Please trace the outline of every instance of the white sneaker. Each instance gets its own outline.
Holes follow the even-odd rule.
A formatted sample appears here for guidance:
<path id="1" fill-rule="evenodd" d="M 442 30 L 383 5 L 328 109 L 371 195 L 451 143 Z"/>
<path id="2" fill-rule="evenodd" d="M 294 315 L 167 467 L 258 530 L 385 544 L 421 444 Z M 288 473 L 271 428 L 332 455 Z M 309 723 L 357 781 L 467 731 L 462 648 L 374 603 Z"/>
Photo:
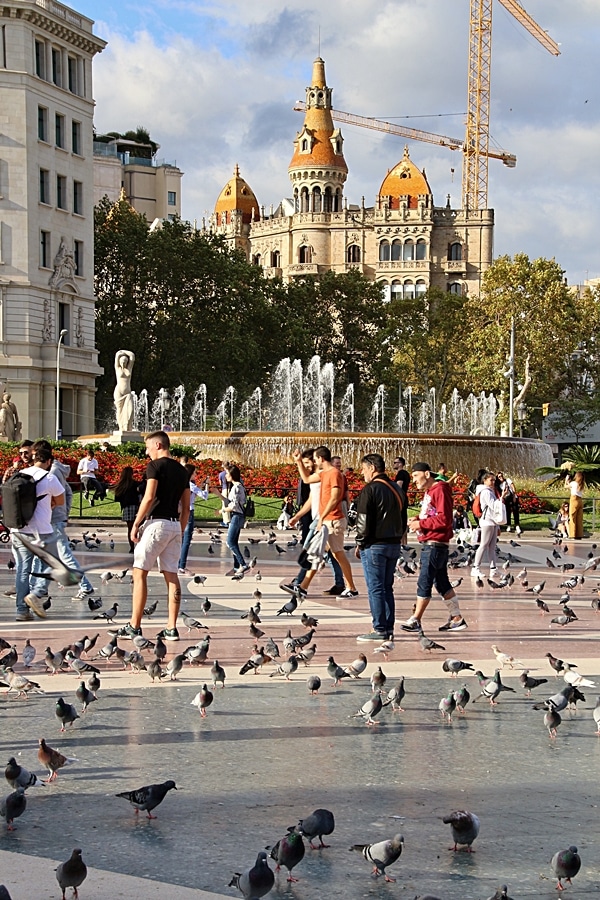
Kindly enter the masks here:
<path id="1" fill-rule="evenodd" d="M 506 529 L 506 533 L 510 533 L 511 532 L 511 528 L 509 525 Z"/>
<path id="2" fill-rule="evenodd" d="M 479 568 L 477 567 L 473 567 L 470 573 L 471 577 L 477 577 L 482 578 L 483 576 Z"/>
<path id="3" fill-rule="evenodd" d="M 517 535 L 521 535 L 522 534 L 522 530 L 519 525 L 515 529 L 515 531 Z"/>
<path id="4" fill-rule="evenodd" d="M 490 569 L 490 573 L 495 573 L 497 568 L 495 564 L 490 564 L 489 569 Z"/>

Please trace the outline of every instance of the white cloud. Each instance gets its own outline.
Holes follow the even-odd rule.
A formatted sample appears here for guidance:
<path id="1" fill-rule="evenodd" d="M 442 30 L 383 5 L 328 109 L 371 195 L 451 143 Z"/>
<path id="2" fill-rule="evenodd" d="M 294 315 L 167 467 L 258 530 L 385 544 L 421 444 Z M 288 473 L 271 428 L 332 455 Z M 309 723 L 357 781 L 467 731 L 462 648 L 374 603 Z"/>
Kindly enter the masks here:
<path id="1" fill-rule="evenodd" d="M 118 26 L 110 2 L 103 4 L 103 22 L 95 29 L 110 42 L 95 63 L 96 126 L 100 131 L 147 127 L 167 160 L 175 159 L 184 172 L 183 213 L 192 220 L 211 208 L 236 163 L 266 209 L 291 191 L 286 171 L 301 116 L 291 111 L 294 100 L 303 98 L 318 45 L 319 26 L 329 85 L 334 88 L 334 106 L 351 112 L 382 117 L 415 116 L 398 122 L 459 137 L 464 130 L 462 117 L 415 118 L 425 114 L 465 113 L 469 0 L 331 0 L 320 7 L 290 0 L 282 7 L 280 0 L 203 2 L 152 0 L 140 8 L 139 31 Z M 509 170 L 490 160 L 490 205 L 496 209 L 496 251 L 556 257 L 573 280 L 600 273 L 596 235 L 599 230 L 597 152 L 600 129 L 600 65 L 596 48 L 600 31 L 600 5 L 594 0 L 527 0 L 527 9 L 561 45 L 562 56 L 551 57 L 496 3 L 494 7 L 491 131 L 498 144 L 518 155 L 517 169 Z M 349 174 L 346 194 L 351 202 L 371 204 L 387 170 L 401 157 L 404 141 L 344 126 Z M 425 168 L 438 205 L 450 192 L 454 206 L 460 203 L 461 156 L 425 144 L 411 144 L 411 155 L 418 165 Z"/>

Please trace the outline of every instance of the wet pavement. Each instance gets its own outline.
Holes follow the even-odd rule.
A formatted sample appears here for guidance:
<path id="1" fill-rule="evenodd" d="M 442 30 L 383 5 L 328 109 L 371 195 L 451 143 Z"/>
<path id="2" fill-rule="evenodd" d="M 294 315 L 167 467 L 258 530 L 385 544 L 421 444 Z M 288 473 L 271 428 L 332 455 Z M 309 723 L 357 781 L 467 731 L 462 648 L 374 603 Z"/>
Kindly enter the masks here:
<path id="1" fill-rule="evenodd" d="M 227 886 L 233 872 L 250 868 L 259 850 L 276 842 L 291 825 L 320 806 L 333 810 L 337 824 L 328 849 L 309 851 L 293 873 L 301 880 L 290 887 L 281 871 L 271 896 L 303 900 L 337 897 L 413 898 L 428 893 L 446 900 L 485 900 L 504 882 L 514 899 L 559 897 L 548 863 L 555 851 L 577 844 L 583 869 L 563 895 L 575 898 L 599 894 L 598 784 L 600 745 L 591 711 L 600 693 L 600 618 L 589 605 L 600 579 L 592 571 L 570 597 L 579 619 L 564 629 L 549 623 L 523 588 L 477 590 L 465 569 L 459 595 L 469 630 L 448 635 L 436 631 L 445 618 L 442 604 L 433 600 L 424 620 L 425 631 L 447 648 L 426 655 L 413 635 L 399 634 L 388 661 L 354 638 L 371 627 L 359 563 L 355 564 L 360 597 L 343 603 L 317 593 L 332 584 L 327 571 L 316 577 L 312 594 L 293 617 L 275 615 L 287 598 L 277 583 L 294 572 L 295 549 L 286 547 L 287 535 L 277 535 L 284 555 L 263 543 L 255 545 L 262 582 L 249 575 L 237 584 L 224 576 L 231 562 L 223 545 L 209 555 L 209 537 L 203 533 L 192 545 L 190 569 L 208 575 L 204 587 L 183 580 L 185 610 L 210 626 L 211 650 L 206 667 L 186 667 L 176 682 L 151 683 L 146 673 L 125 673 L 118 662 L 98 660 L 102 682 L 98 701 L 63 735 L 53 710 L 58 695 L 73 703 L 79 679 L 73 674 L 45 675 L 43 661 L 44 646 L 58 649 L 84 634 L 107 633 L 72 592 L 55 592 L 48 620 L 15 624 L 12 599 L 0 602 L 0 635 L 21 649 L 27 636 L 38 650 L 32 673 L 47 693 L 24 700 L 0 694 L 0 762 L 14 755 L 28 769 L 43 774 L 36 757 L 38 737 L 79 761 L 61 770 L 55 784 L 29 789 L 27 810 L 9 834 L 0 823 L 0 881 L 10 886 L 13 900 L 61 897 L 52 868 L 77 845 L 94 870 L 79 892 L 83 900 L 105 897 L 103 873 L 116 875 L 106 896 L 154 897 L 146 881 L 118 881 L 119 874 L 163 883 L 162 896 L 177 897 L 176 886 L 228 896 L 241 895 Z M 261 628 L 280 645 L 287 630 L 301 635 L 300 612 L 319 617 L 316 658 L 287 681 L 269 677 L 273 667 L 239 677 L 239 668 L 252 651 L 253 640 L 240 614 L 251 605 L 255 588 L 262 590 Z M 491 677 L 497 665 L 490 644 L 494 643 L 548 681 L 528 700 L 518 682 L 519 669 L 502 671 L 503 682 L 517 693 L 503 693 L 496 708 L 483 698 L 449 723 L 442 720 L 437 704 L 452 686 L 467 684 L 473 698 L 479 691 L 476 677 L 450 679 L 440 665 L 449 656 L 471 662 Z M 543 655 L 548 652 L 571 661 L 599 687 L 583 688 L 586 699 L 574 713 L 565 712 L 554 741 L 532 705 L 562 688 Z M 530 585 L 546 580 L 543 596 L 555 616 L 564 573 L 546 568 L 552 540 L 522 538 L 519 547 L 500 546 L 516 555 L 510 571 L 527 564 Z M 352 716 L 371 694 L 369 675 L 380 664 L 391 685 L 405 675 L 404 713 L 383 709 L 374 728 Z M 397 884 L 371 879 L 369 864 L 349 846 L 391 838 L 398 831 L 405 837 L 404 853 L 389 872 Z M 462 807 L 477 813 L 482 826 L 472 854 L 451 852 L 450 830 L 440 819 Z M 169 779 L 177 783 L 150 820 L 114 794 Z M 216 658 L 226 668 L 227 680 L 203 720 L 191 702 Z M 334 687 L 325 670 L 329 654 L 346 666 L 362 651 L 369 659 L 366 677 Z M 122 602 L 118 623 L 126 622 L 131 587 L 114 579 L 102 588 L 103 608 Z M 164 581 L 150 577 L 150 602 L 159 598 L 158 612 L 142 626 L 148 638 L 165 625 Z M 397 582 L 398 618 L 407 617 L 415 597 L 415 576 Z M 587 541 L 570 543 L 564 558 L 581 567 L 592 547 Z M 11 586 L 7 549 L 0 549 L 0 592 Z M 308 695 L 306 676 L 318 672 L 324 684 L 317 696 Z M 168 649 L 180 651 L 199 638 L 180 626 L 182 640 Z M 22 857 L 35 857 L 25 881 Z M 206 595 L 213 605 L 206 617 L 199 606 Z M 80 555 L 87 565 L 93 554 Z"/>

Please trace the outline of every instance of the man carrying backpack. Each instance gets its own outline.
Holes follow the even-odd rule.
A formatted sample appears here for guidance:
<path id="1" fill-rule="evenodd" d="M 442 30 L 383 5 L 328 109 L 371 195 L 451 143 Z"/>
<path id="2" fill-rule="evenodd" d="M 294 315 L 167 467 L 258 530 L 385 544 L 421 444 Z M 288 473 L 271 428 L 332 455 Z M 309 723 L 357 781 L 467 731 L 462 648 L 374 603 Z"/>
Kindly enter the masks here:
<path id="1" fill-rule="evenodd" d="M 31 476 L 35 482 L 35 494 L 36 500 L 33 513 L 21 527 L 11 527 L 12 548 L 16 564 L 16 621 L 28 621 L 33 619 L 31 611 L 40 618 L 46 617 L 42 599 L 29 591 L 29 581 L 35 557 L 25 546 L 20 539 L 21 534 L 31 539 L 35 538 L 45 543 L 51 543 L 53 539 L 53 528 L 51 520 L 52 507 L 64 505 L 65 497 L 64 490 L 58 479 L 50 471 L 53 459 L 51 450 L 40 448 L 35 451 L 33 465 L 20 471 L 19 476 Z M 10 481 L 3 486 L 4 503 L 6 516 L 6 491 L 10 490 Z M 19 506 L 18 498 L 15 505 Z"/>

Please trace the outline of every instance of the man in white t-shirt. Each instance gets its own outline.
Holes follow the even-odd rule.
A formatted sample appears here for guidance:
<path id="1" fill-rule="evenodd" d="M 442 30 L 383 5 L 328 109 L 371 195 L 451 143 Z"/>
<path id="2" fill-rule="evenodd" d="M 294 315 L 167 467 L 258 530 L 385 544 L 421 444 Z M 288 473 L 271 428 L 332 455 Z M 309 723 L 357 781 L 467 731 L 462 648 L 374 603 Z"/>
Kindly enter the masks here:
<path id="1" fill-rule="evenodd" d="M 95 501 L 104 499 L 106 495 L 106 489 L 97 477 L 98 467 L 98 462 L 92 449 L 87 449 L 86 454 L 88 454 L 79 461 L 77 472 L 84 488 L 84 498 L 89 501 L 92 507 Z M 90 498 L 90 492 L 94 495 Z"/>
<path id="2" fill-rule="evenodd" d="M 65 504 L 65 491 L 57 477 L 49 471 L 53 462 L 52 452 L 44 448 L 40 448 L 35 452 L 33 466 L 21 470 L 25 474 L 31 475 L 36 481 L 36 490 L 37 504 L 33 515 L 27 525 L 20 529 L 11 529 L 12 548 L 16 564 L 16 621 L 27 621 L 33 618 L 31 611 L 40 618 L 46 618 L 46 611 L 43 606 L 43 600 L 34 593 L 29 593 L 29 581 L 35 557 L 20 540 L 19 535 L 23 534 L 30 539 L 36 538 L 47 544 L 53 541 L 53 528 L 51 519 L 52 507 Z"/>

